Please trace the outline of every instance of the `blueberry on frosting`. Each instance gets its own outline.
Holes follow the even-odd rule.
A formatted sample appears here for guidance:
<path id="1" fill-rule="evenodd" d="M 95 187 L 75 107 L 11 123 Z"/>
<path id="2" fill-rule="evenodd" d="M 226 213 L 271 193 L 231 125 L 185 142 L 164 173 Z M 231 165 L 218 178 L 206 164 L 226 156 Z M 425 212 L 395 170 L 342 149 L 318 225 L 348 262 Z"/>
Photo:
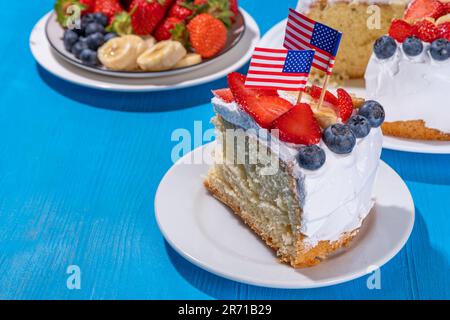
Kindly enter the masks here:
<path id="1" fill-rule="evenodd" d="M 350 128 L 353 133 L 356 137 L 357 138 L 363 138 L 367 136 L 370 132 L 371 128 L 371 126 L 368 120 L 368 119 L 363 116 L 359 115 L 354 115 L 348 120 L 347 124 Z"/>
<path id="2" fill-rule="evenodd" d="M 416 37 L 412 36 L 406 38 L 402 45 L 403 50 L 406 55 L 411 57 L 418 56 L 423 50 L 423 44 L 421 40 Z"/>
<path id="3" fill-rule="evenodd" d="M 354 134 L 348 125 L 341 124 L 337 123 L 332 125 L 325 129 L 323 136 L 323 140 L 329 149 L 335 153 L 340 154 L 346 154 L 351 153 L 356 144 L 356 138 Z"/>
<path id="4" fill-rule="evenodd" d="M 325 154 L 324 150 L 317 145 L 310 145 L 308 146 L 304 146 L 300 147 L 299 152 L 297 156 L 297 160 L 300 166 L 301 167 L 308 170 L 317 170 L 322 167 L 325 162 L 326 158 L 326 154 Z"/>
<path id="5" fill-rule="evenodd" d="M 447 60 L 450 56 L 450 42 L 447 40 L 443 38 L 435 40 L 431 44 L 430 49 L 430 53 L 433 59 L 437 60 L 438 61 L 442 61 Z"/>
<path id="6" fill-rule="evenodd" d="M 397 45 L 395 41 L 392 37 L 385 35 L 376 40 L 375 44 L 373 49 L 375 54 L 378 59 L 387 59 L 391 57 L 395 54 L 397 47 Z"/>
<path id="7" fill-rule="evenodd" d="M 358 114 L 368 119 L 369 123 L 370 123 L 371 127 L 378 127 L 384 122 L 385 118 L 385 112 L 382 106 L 377 102 L 373 100 L 367 100 L 359 110 Z"/>

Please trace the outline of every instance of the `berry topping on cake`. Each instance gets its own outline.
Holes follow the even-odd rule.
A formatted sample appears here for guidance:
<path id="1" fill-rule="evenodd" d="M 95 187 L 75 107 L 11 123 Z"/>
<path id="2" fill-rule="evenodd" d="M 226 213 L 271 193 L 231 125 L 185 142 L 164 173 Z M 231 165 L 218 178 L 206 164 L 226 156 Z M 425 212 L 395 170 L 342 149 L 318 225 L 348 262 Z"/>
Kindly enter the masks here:
<path id="1" fill-rule="evenodd" d="M 237 94 L 233 96 L 236 98 L 238 105 L 245 102 L 241 98 L 249 96 L 274 96 L 278 97 L 277 90 L 272 90 L 246 88 L 245 85 L 246 76 L 237 72 L 233 72 L 228 75 L 228 83 L 229 87 L 233 93 Z"/>
<path id="2" fill-rule="evenodd" d="M 257 97 L 255 96 L 253 97 L 247 97 L 244 109 L 262 128 L 269 128 L 273 121 L 292 108 L 294 107 L 290 102 L 280 97 L 268 96 L 261 96 Z"/>
<path id="3" fill-rule="evenodd" d="M 335 153 L 340 154 L 346 154 L 351 153 L 356 144 L 356 138 L 349 126 L 347 125 L 337 123 L 329 127 L 324 131 L 323 135 L 323 139 L 328 148 Z"/>
<path id="4" fill-rule="evenodd" d="M 372 100 L 367 100 L 359 110 L 358 114 L 368 119 L 369 123 L 370 123 L 371 127 L 378 127 L 384 122 L 385 116 L 385 112 L 382 106 L 377 102 Z"/>
<path id="5" fill-rule="evenodd" d="M 215 97 L 222 99 L 224 102 L 229 103 L 233 102 L 234 101 L 234 97 L 233 94 L 230 89 L 226 88 L 224 89 L 220 89 L 212 91 Z"/>
<path id="6" fill-rule="evenodd" d="M 337 89 L 338 99 L 338 106 L 339 116 L 343 122 L 345 122 L 349 119 L 353 112 L 353 101 L 351 96 L 343 89 Z"/>
<path id="7" fill-rule="evenodd" d="M 297 105 L 276 119 L 271 126 L 271 129 L 279 129 L 279 136 L 280 140 L 290 143 L 308 145 L 316 144 L 320 142 L 321 134 L 321 130 L 319 125 L 312 112 L 310 105 L 303 103 Z"/>
<path id="8" fill-rule="evenodd" d="M 428 20 L 419 20 L 413 27 L 413 35 L 425 42 L 429 42 L 430 43 L 435 40 L 439 37 L 439 30 L 436 25 L 432 22 Z"/>
<path id="9" fill-rule="evenodd" d="M 371 128 L 371 126 L 368 120 L 368 119 L 363 116 L 359 115 L 355 115 L 351 117 L 347 123 L 353 133 L 356 137 L 357 138 L 363 138 L 367 136 L 370 132 Z"/>
<path id="10" fill-rule="evenodd" d="M 413 30 L 413 26 L 411 25 L 407 22 L 403 20 L 399 19 L 395 19 L 392 23 L 388 32 L 390 36 L 399 42 L 403 42 L 406 38 L 412 35 Z"/>
<path id="11" fill-rule="evenodd" d="M 439 33 L 440 38 L 442 38 L 446 39 L 450 41 L 450 22 L 446 22 L 438 25 Z"/>
<path id="12" fill-rule="evenodd" d="M 254 90 L 245 87 L 245 76 L 238 73 L 233 73 L 228 76 L 228 83 L 235 100 L 242 109 L 246 112 L 263 128 L 269 128 L 273 121 L 293 107 L 293 105 L 288 101 L 278 96 L 273 95 L 273 90 L 267 91 L 268 95 L 266 95 L 264 90 Z"/>
<path id="13" fill-rule="evenodd" d="M 392 37 L 388 36 L 385 35 L 377 39 L 374 45 L 374 52 L 377 58 L 380 59 L 387 59 L 391 57 L 395 54 L 397 47 L 397 45 L 395 41 Z"/>
<path id="14" fill-rule="evenodd" d="M 326 160 L 326 155 L 323 149 L 316 145 L 310 145 L 308 146 L 304 146 L 300 147 L 299 152 L 297 156 L 297 160 L 300 166 L 301 167 L 308 170 L 317 170 L 323 166 Z"/>
<path id="15" fill-rule="evenodd" d="M 450 44 L 449 40 L 445 39 L 441 38 L 443 39 L 438 39 L 432 42 L 430 48 L 430 53 L 433 59 L 437 60 L 438 61 L 442 61 L 447 60 L 450 56 Z"/>
<path id="16" fill-rule="evenodd" d="M 413 21 L 424 18 L 433 18 L 435 19 L 445 14 L 446 6 L 442 3 L 437 0 L 413 0 L 408 7 L 405 13 L 404 19 Z"/>
<path id="17" fill-rule="evenodd" d="M 423 44 L 421 40 L 416 37 L 412 36 L 411 36 L 407 38 L 406 38 L 402 45 L 403 51 L 404 51 L 406 55 L 413 57 L 419 55 L 423 50 Z"/>
<path id="18" fill-rule="evenodd" d="M 315 100 L 319 100 L 322 90 L 320 87 L 313 85 L 312 86 L 308 86 L 305 88 L 305 92 L 309 95 Z M 331 92 L 327 91 L 325 94 L 324 101 L 329 103 L 333 105 L 333 106 L 337 106 L 338 104 L 338 100 Z"/>

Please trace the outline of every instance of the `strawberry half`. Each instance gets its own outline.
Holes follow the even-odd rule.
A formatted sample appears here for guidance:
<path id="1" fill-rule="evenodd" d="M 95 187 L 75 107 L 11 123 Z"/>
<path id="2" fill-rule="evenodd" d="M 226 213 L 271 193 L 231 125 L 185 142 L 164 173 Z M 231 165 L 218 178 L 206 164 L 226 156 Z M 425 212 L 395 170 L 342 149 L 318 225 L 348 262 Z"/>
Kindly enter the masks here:
<path id="1" fill-rule="evenodd" d="M 353 112 L 353 104 L 352 97 L 343 89 L 337 89 L 338 99 L 338 103 L 339 117 L 341 118 L 342 122 L 346 122 L 349 119 Z"/>
<path id="2" fill-rule="evenodd" d="M 230 103 L 234 101 L 234 97 L 233 94 L 229 88 L 224 88 L 226 89 L 220 89 L 212 91 L 215 97 L 219 98 L 226 102 L 226 103 Z"/>
<path id="3" fill-rule="evenodd" d="M 446 22 L 438 25 L 439 32 L 439 36 L 440 38 L 444 38 L 450 41 L 450 22 Z"/>
<path id="4" fill-rule="evenodd" d="M 279 136 L 280 140 L 290 143 L 307 145 L 311 145 L 319 143 L 322 135 L 320 127 L 309 105 L 305 103 L 302 103 L 297 105 L 276 119 L 271 126 L 271 129 L 279 129 Z"/>
<path id="5" fill-rule="evenodd" d="M 413 26 L 411 25 L 407 22 L 403 20 L 399 19 L 395 19 L 392 23 L 388 32 L 390 36 L 399 42 L 402 42 L 407 38 L 412 35 L 413 30 Z"/>
<path id="6" fill-rule="evenodd" d="M 236 72 L 228 74 L 228 84 L 230 88 L 233 93 L 238 92 L 239 97 L 250 96 L 274 96 L 278 97 L 278 93 L 277 90 L 265 89 L 258 89 L 246 88 L 245 85 L 246 76 Z M 237 99 L 238 104 L 241 103 Z"/>
<path id="7" fill-rule="evenodd" d="M 436 0 L 413 0 L 408 7 L 403 18 L 411 21 L 430 17 L 436 19 L 446 13 L 445 12 L 446 8 L 444 4 Z"/>
<path id="8" fill-rule="evenodd" d="M 320 97 L 322 90 L 320 87 L 314 85 L 310 87 L 309 86 L 305 89 L 307 94 L 309 94 L 313 99 L 318 100 L 320 99 Z M 329 103 L 333 105 L 333 106 L 337 106 L 338 104 L 338 100 L 331 92 L 327 90 L 324 97 L 324 101 Z"/>
<path id="9" fill-rule="evenodd" d="M 413 35 L 417 37 L 421 40 L 425 42 L 429 42 L 430 43 L 439 38 L 439 30 L 436 26 L 435 24 L 428 20 L 422 20 L 413 25 Z"/>
<path id="10" fill-rule="evenodd" d="M 250 89 L 245 87 L 245 76 L 238 73 L 231 73 L 228 77 L 228 83 L 235 100 L 240 107 L 247 113 L 263 128 L 268 128 L 274 120 L 292 108 L 293 106 L 290 102 L 274 94 L 274 90 L 267 91 L 256 89 Z M 267 92 L 270 95 L 266 95 Z"/>

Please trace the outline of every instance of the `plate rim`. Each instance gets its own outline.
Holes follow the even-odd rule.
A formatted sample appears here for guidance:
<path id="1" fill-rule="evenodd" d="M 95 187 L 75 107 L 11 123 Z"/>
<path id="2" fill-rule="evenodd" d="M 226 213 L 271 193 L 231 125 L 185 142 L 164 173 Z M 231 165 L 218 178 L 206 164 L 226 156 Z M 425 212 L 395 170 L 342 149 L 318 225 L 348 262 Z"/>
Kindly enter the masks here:
<path id="1" fill-rule="evenodd" d="M 223 273 L 217 270 L 186 252 L 175 243 L 172 240 L 167 234 L 160 220 L 160 213 L 158 213 L 158 200 L 160 197 L 162 186 L 166 181 L 173 170 L 178 166 L 183 165 L 183 161 L 194 153 L 206 148 L 212 148 L 216 142 L 214 141 L 196 148 L 181 158 L 174 164 L 170 168 L 164 175 L 159 184 L 155 196 L 154 205 L 155 219 L 159 229 L 165 240 L 175 251 L 187 260 L 198 267 L 223 278 L 237 282 L 256 286 L 277 289 L 308 289 L 332 286 L 348 282 L 362 277 L 370 273 L 367 269 L 352 273 L 346 276 L 327 280 L 309 285 L 280 285 L 279 283 L 271 282 L 262 283 L 249 279 L 245 279 L 239 278 L 230 273 Z M 408 241 L 414 228 L 415 220 L 415 205 L 410 191 L 404 180 L 400 177 L 396 171 L 380 158 L 380 171 L 382 167 L 396 177 L 408 194 L 408 202 L 411 208 L 410 215 L 411 216 L 405 237 L 400 241 L 390 250 L 388 254 L 378 261 L 368 264 L 367 268 L 371 265 L 376 265 L 380 268 L 390 261 L 401 251 Z"/>
<path id="2" fill-rule="evenodd" d="M 104 69 L 97 67 L 93 67 L 85 65 L 70 55 L 65 52 L 62 52 L 58 49 L 50 38 L 49 33 L 50 24 L 56 18 L 56 14 L 53 9 L 46 18 L 45 27 L 45 36 L 52 50 L 61 58 L 67 62 L 79 68 L 81 68 L 90 72 L 105 76 L 109 76 L 117 78 L 134 79 L 154 79 L 160 77 L 164 77 L 182 74 L 205 67 L 216 61 L 239 44 L 247 30 L 246 20 L 244 15 L 239 9 L 239 13 L 243 21 L 243 29 L 238 36 L 236 41 L 229 47 L 222 51 L 216 56 L 211 59 L 207 59 L 199 64 L 182 68 L 163 71 L 147 72 L 140 72 L 118 71 Z"/>
<path id="3" fill-rule="evenodd" d="M 398 138 L 398 137 L 384 135 L 383 148 L 386 149 L 411 153 L 434 154 L 450 154 L 450 141 L 447 145 L 444 141 L 436 141 L 418 140 Z M 272 42 L 268 40 L 273 38 L 286 23 L 287 19 L 283 19 L 271 27 L 261 38 L 260 43 L 263 45 L 267 45 Z M 433 144 L 434 143 L 442 143 L 442 146 Z M 407 142 L 406 146 L 403 142 Z"/>
<path id="4" fill-rule="evenodd" d="M 230 54 L 235 50 L 243 50 L 243 46 L 248 47 L 247 53 L 233 58 L 227 65 L 220 68 L 212 73 L 206 72 L 208 68 L 195 70 L 192 72 L 202 72 L 194 78 L 178 78 L 184 76 L 189 73 L 161 77 L 161 79 L 170 79 L 171 83 L 164 84 L 146 83 L 141 81 L 148 81 L 155 80 L 155 78 L 140 79 L 138 78 L 126 78 L 108 77 L 112 79 L 120 79 L 124 82 L 119 83 L 115 82 L 109 82 L 106 76 L 86 71 L 71 65 L 57 56 L 53 53 L 45 36 L 45 19 L 53 12 L 50 11 L 45 14 L 37 21 L 32 30 L 29 37 L 29 44 L 30 50 L 37 64 L 53 75 L 67 82 L 87 88 L 109 92 L 140 92 L 144 93 L 159 92 L 182 89 L 206 84 L 215 81 L 240 68 L 250 61 L 252 50 L 260 39 L 261 32 L 256 20 L 244 9 L 240 8 L 241 12 L 245 16 L 247 32 L 243 36 L 244 43 L 242 40 L 235 48 L 227 53 Z M 82 70 L 82 74 L 70 69 Z M 225 54 L 220 61 L 224 61 L 227 56 Z"/>

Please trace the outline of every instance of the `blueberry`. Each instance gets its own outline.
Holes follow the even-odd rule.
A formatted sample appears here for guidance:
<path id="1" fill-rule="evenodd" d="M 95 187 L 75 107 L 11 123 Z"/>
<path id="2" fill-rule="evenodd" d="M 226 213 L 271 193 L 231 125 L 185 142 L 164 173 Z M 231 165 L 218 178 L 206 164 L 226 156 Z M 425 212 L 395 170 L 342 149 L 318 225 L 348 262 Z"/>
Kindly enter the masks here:
<path id="1" fill-rule="evenodd" d="M 118 37 L 118 35 L 114 32 L 109 32 L 111 33 L 107 33 L 104 37 L 104 41 L 106 42 L 114 38 Z"/>
<path id="2" fill-rule="evenodd" d="M 430 49 L 430 53 L 434 60 L 441 61 L 447 60 L 450 56 L 450 42 L 447 40 L 442 38 L 436 40 L 431 43 Z"/>
<path id="3" fill-rule="evenodd" d="M 88 49 L 86 38 L 80 38 L 79 41 L 74 44 L 71 51 L 75 56 L 76 58 L 80 58 L 80 56 L 81 52 L 85 49 Z"/>
<path id="4" fill-rule="evenodd" d="M 89 35 L 86 39 L 87 44 L 89 49 L 96 51 L 99 47 L 103 45 L 105 41 L 102 33 L 96 33 Z"/>
<path id="5" fill-rule="evenodd" d="M 371 128 L 371 126 L 368 120 L 368 119 L 363 116 L 359 115 L 354 115 L 348 120 L 347 124 L 350 128 L 353 133 L 356 137 L 357 138 L 363 138 L 367 136 L 370 132 Z"/>
<path id="6" fill-rule="evenodd" d="M 326 128 L 323 134 L 323 139 L 328 148 L 335 153 L 340 154 L 346 154 L 351 153 L 353 149 L 356 144 L 356 138 L 348 125 L 341 124 L 337 123 Z"/>
<path id="7" fill-rule="evenodd" d="M 105 27 L 107 26 L 109 21 L 108 17 L 104 14 L 100 12 L 93 14 L 93 20 L 98 23 Z"/>
<path id="8" fill-rule="evenodd" d="M 98 32 L 103 34 L 105 30 L 104 31 L 104 26 L 96 22 L 92 22 L 88 24 L 85 29 L 85 35 L 88 36 L 90 35 Z"/>
<path id="9" fill-rule="evenodd" d="M 80 60 L 85 64 L 92 66 L 96 66 L 98 63 L 97 57 L 97 53 L 94 51 L 89 49 L 85 49 L 81 52 L 80 56 Z"/>
<path id="10" fill-rule="evenodd" d="M 312 145 L 308 146 L 304 146 L 300 147 L 299 152 L 297 156 L 298 164 L 299 162 L 300 167 L 304 168 L 308 170 L 316 170 L 323 166 L 324 162 L 325 164 L 326 157 L 325 153 L 323 149 L 316 145 Z"/>
<path id="11" fill-rule="evenodd" d="M 382 59 L 387 59 L 391 57 L 395 54 L 397 47 L 397 45 L 395 41 L 392 37 L 388 36 L 385 35 L 377 39 L 374 45 L 374 52 L 377 58 Z"/>
<path id="12" fill-rule="evenodd" d="M 407 38 L 406 38 L 402 45 L 403 51 L 404 51 L 406 55 L 413 57 L 419 55 L 423 50 L 423 44 L 421 40 L 416 37 L 412 36 L 411 36 Z"/>
<path id="13" fill-rule="evenodd" d="M 71 30 L 66 30 L 64 33 L 63 40 L 65 48 L 67 51 L 71 51 L 72 48 L 74 44 L 78 41 L 79 37 L 77 33 L 75 31 Z"/>
<path id="14" fill-rule="evenodd" d="M 366 118 L 369 122 L 372 128 L 373 127 L 378 127 L 384 122 L 385 118 L 385 112 L 382 106 L 377 102 L 372 100 L 367 100 L 359 110 L 358 114 Z"/>

